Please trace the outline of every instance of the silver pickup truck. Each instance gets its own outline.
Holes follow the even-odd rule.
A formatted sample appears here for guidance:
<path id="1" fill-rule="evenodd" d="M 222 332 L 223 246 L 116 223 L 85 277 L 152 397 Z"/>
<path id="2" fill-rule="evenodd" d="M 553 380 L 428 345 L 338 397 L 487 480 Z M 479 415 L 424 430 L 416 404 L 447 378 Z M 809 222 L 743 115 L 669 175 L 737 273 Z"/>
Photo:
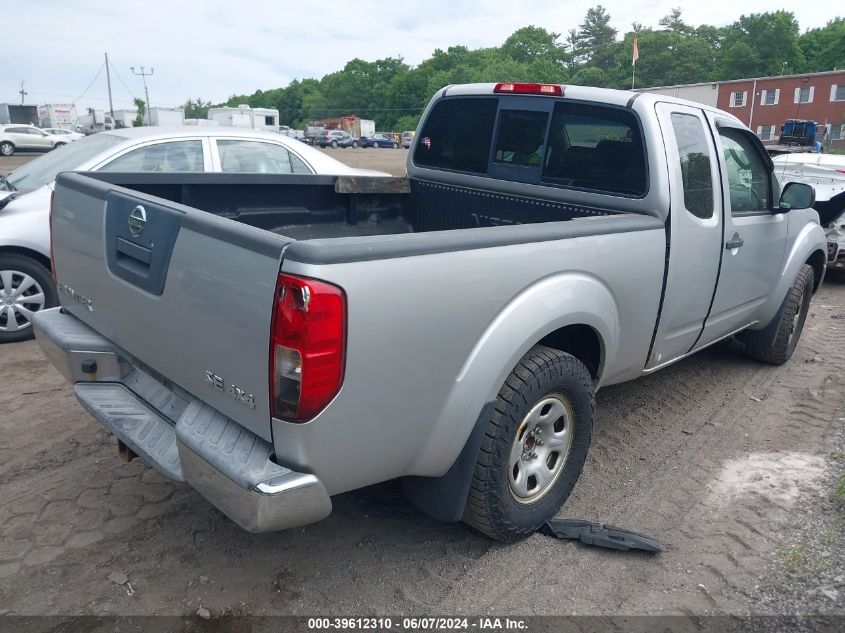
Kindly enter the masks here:
<path id="1" fill-rule="evenodd" d="M 508 541 L 528 536 L 561 508 L 580 474 L 591 439 L 596 389 L 654 372 L 726 337 L 736 336 L 752 357 L 777 365 L 788 361 L 801 334 L 810 300 L 825 274 L 825 236 L 813 208 L 813 188 L 796 182 L 782 189 L 761 142 L 734 117 L 716 109 L 657 95 L 545 84 L 452 85 L 439 91 L 428 106 L 408 154 L 408 193 L 391 181 L 326 177 L 192 174 L 60 174 L 51 215 L 54 274 L 63 306 L 37 314 L 35 329 L 40 346 L 70 381 L 83 406 L 116 436 L 123 457 L 139 456 L 169 478 L 186 482 L 245 529 L 258 533 L 316 522 L 331 513 L 333 495 L 399 477 L 411 502 L 443 521 L 464 521 L 492 538 Z"/>

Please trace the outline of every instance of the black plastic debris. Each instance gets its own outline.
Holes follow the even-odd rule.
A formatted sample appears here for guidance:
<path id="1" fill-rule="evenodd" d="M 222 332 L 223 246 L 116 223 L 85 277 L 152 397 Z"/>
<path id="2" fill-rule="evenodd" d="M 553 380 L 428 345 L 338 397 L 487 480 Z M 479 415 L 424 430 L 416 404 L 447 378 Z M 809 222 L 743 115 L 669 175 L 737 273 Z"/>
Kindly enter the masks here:
<path id="1" fill-rule="evenodd" d="M 660 552 L 664 549 L 662 543 L 658 540 L 648 536 L 618 527 L 583 520 L 551 519 L 544 524 L 539 531 L 545 535 L 564 540 L 579 540 L 584 544 L 625 551 L 634 550 L 641 550 L 649 552 Z"/>

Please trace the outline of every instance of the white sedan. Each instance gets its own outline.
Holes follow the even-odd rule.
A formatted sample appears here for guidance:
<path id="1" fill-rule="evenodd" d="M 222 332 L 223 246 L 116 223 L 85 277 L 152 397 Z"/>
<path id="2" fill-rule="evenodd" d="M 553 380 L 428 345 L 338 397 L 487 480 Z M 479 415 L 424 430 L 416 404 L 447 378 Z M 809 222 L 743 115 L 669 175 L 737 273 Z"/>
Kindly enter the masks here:
<path id="1" fill-rule="evenodd" d="M 78 140 L 85 137 L 84 134 L 67 129 L 61 128 L 42 128 L 42 130 L 48 134 L 71 141 Z"/>
<path id="2" fill-rule="evenodd" d="M 0 343 L 22 340 L 32 335 L 31 319 L 34 312 L 58 304 L 50 270 L 49 206 L 56 176 L 62 171 L 167 172 L 234 172 L 249 173 L 390 176 L 386 173 L 352 168 L 311 147 L 278 133 L 262 132 L 232 128 L 205 128 L 185 127 L 169 128 L 142 127 L 112 130 L 88 136 L 31 161 L 0 179 Z"/>

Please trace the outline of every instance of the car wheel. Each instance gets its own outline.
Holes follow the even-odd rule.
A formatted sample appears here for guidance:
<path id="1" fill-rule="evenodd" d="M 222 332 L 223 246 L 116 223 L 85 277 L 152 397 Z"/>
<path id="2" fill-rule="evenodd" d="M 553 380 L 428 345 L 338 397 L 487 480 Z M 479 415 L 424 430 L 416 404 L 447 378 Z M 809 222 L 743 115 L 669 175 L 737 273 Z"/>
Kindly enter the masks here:
<path id="1" fill-rule="evenodd" d="M 13 144 L 7 141 L 3 141 L 5 142 L 0 143 L 0 155 L 5 156 L 12 156 L 15 152 L 15 148 Z"/>
<path id="2" fill-rule="evenodd" d="M 32 319 L 34 313 L 46 308 L 53 307 L 58 304 L 57 294 L 52 282 L 50 271 L 43 265 L 31 257 L 17 254 L 0 254 L 0 343 L 12 342 L 24 340 L 33 336 Z"/>
<path id="3" fill-rule="evenodd" d="M 501 388 L 475 463 L 463 520 L 482 533 L 496 540 L 512 542 L 529 536 L 556 514 L 571 492 L 581 472 L 590 443 L 595 404 L 594 387 L 591 375 L 583 363 L 569 354 L 543 346 L 535 346 L 521 359 Z"/>
<path id="4" fill-rule="evenodd" d="M 58 143 L 56 143 L 53 147 L 53 149 L 56 149 L 62 147 L 66 145 L 66 143 L 62 142 Z"/>
<path id="5" fill-rule="evenodd" d="M 396 149 L 400 148 L 399 147 L 399 144 L 395 142 L 393 144 L 393 148 Z"/>
<path id="6" fill-rule="evenodd" d="M 331 147 L 336 149 L 338 146 L 338 142 L 335 140 L 334 139 L 331 143 Z"/>
<path id="7" fill-rule="evenodd" d="M 359 144 L 358 141 L 353 141 L 352 143 L 352 147 L 354 148 L 358 148 Z"/>
<path id="8" fill-rule="evenodd" d="M 750 343 L 745 343 L 745 350 L 748 355 L 763 362 L 776 365 L 781 365 L 790 359 L 800 338 L 808 312 L 814 284 L 814 272 L 811 266 L 805 264 L 800 270 L 786 296 L 782 305 L 775 318 L 778 319 L 777 330 L 774 341 L 769 346 L 761 346 Z M 740 341 L 743 335 L 739 335 Z"/>

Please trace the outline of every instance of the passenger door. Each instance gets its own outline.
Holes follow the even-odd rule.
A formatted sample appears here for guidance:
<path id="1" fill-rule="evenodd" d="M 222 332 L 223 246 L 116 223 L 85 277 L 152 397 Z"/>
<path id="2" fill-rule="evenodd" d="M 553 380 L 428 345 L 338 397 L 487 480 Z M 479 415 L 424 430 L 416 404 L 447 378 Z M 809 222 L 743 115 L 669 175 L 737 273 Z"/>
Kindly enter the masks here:
<path id="1" fill-rule="evenodd" d="M 671 254 L 667 267 L 666 288 L 656 336 L 646 370 L 654 369 L 688 353 L 699 338 L 709 311 L 718 277 L 720 252 L 722 243 L 719 174 L 716 148 L 703 111 L 696 108 L 667 103 L 657 103 L 656 109 L 667 152 L 671 198 L 671 217 L 669 223 Z"/>
<path id="2" fill-rule="evenodd" d="M 724 228 L 722 259 L 719 281 L 710 315 L 697 348 L 742 329 L 755 322 L 757 309 L 766 301 L 779 275 L 786 246 L 788 215 L 780 211 L 774 198 L 776 189 L 772 180 L 771 164 L 760 141 L 750 132 L 740 127 L 735 122 L 710 114 L 711 119 L 718 143 L 722 181 L 727 185 L 723 190 Z"/>

